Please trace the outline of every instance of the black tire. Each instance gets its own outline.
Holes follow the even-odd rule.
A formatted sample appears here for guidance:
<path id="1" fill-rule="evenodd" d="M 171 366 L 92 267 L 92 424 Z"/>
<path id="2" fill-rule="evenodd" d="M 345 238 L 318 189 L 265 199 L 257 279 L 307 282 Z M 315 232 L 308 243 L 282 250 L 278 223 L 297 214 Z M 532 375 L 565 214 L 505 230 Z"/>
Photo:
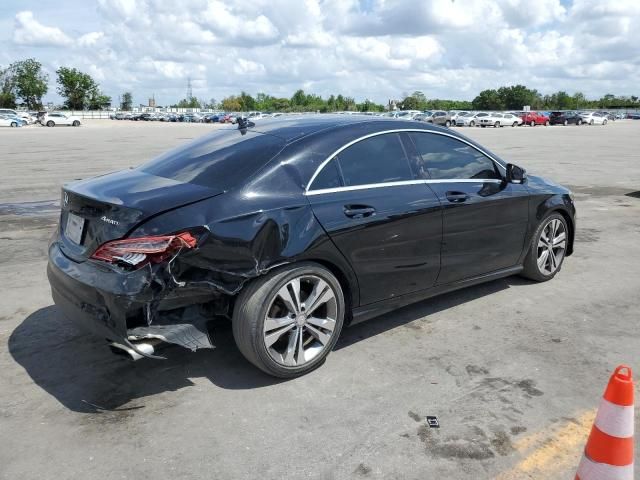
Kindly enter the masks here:
<path id="1" fill-rule="evenodd" d="M 13 127 L 14 128 L 18 126 L 17 123 L 18 122 L 11 122 L 10 127 Z"/>
<path id="2" fill-rule="evenodd" d="M 568 121 L 566 119 L 563 121 L 563 125 L 566 126 L 568 125 Z"/>
<path id="3" fill-rule="evenodd" d="M 487 126 L 485 125 L 481 125 L 481 128 L 485 128 Z"/>
<path id="4" fill-rule="evenodd" d="M 590 126 L 594 125 L 594 121 L 592 118 L 589 123 L 589 125 L 592 125 Z"/>
<path id="5" fill-rule="evenodd" d="M 578 126 L 582 125 L 582 120 L 580 119 L 579 120 L 578 119 L 576 123 Z"/>
<path id="6" fill-rule="evenodd" d="M 305 262 L 280 268 L 262 277 L 255 279 L 242 290 L 235 303 L 232 323 L 234 339 L 240 351 L 246 359 L 261 370 L 270 375 L 281 378 L 294 378 L 305 374 L 313 370 L 322 364 L 335 345 L 342 329 L 345 313 L 345 301 L 341 286 L 336 278 L 329 270 L 318 264 L 310 262 Z M 282 287 L 292 280 L 305 275 L 318 277 L 325 281 L 333 291 L 336 300 L 337 310 L 335 326 L 330 340 L 321 352 L 316 357 L 300 366 L 286 366 L 275 361 L 268 352 L 265 344 L 263 331 L 265 319 L 271 304 L 271 300 Z"/>
<path id="7" fill-rule="evenodd" d="M 78 127 L 80 124 L 81 123 L 77 120 L 76 120 L 71 124 L 75 127 Z"/>
<path id="8" fill-rule="evenodd" d="M 49 120 L 46 124 L 47 127 L 54 127 L 55 125 L 55 123 L 53 121 Z"/>
<path id="9" fill-rule="evenodd" d="M 449 128 L 451 126 L 451 122 L 448 120 L 446 120 L 445 123 L 445 127 Z"/>
<path id="10" fill-rule="evenodd" d="M 517 122 L 513 122 L 512 127 L 516 127 L 518 126 L 518 122 L 516 121 Z"/>
<path id="11" fill-rule="evenodd" d="M 469 124 L 470 127 L 475 127 L 475 122 L 473 121 L 472 120 Z"/>
<path id="12" fill-rule="evenodd" d="M 498 122 L 495 122 L 494 127 L 494 128 L 498 128 L 501 127 L 499 120 Z"/>
<path id="13" fill-rule="evenodd" d="M 607 123 L 607 119 L 604 119 L 602 125 L 606 125 Z"/>
<path id="14" fill-rule="evenodd" d="M 535 121 L 532 120 L 530 123 L 530 126 L 533 127 L 535 126 Z"/>
<path id="15" fill-rule="evenodd" d="M 524 269 L 521 273 L 522 276 L 535 281 L 541 282 L 551 280 L 561 270 L 564 259 L 566 255 L 566 248 L 559 265 L 553 273 L 549 274 L 545 274 L 541 272 L 537 264 L 538 256 L 538 244 L 543 230 L 552 220 L 557 219 L 563 223 L 565 232 L 570 236 L 570 231 L 565 218 L 559 213 L 552 212 L 541 221 L 533 235 L 529 250 L 523 264 Z M 566 241 L 568 245 L 568 237 Z"/>
<path id="16" fill-rule="evenodd" d="M 549 124 L 551 123 L 547 120 L 548 121 L 545 121 L 544 125 L 547 126 L 551 125 Z"/>

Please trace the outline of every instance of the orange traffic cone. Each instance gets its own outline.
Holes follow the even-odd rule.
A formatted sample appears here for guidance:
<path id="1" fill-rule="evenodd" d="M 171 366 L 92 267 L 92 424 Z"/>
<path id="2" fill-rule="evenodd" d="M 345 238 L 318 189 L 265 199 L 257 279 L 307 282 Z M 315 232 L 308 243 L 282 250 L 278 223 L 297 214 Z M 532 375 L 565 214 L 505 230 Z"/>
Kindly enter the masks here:
<path id="1" fill-rule="evenodd" d="M 610 379 L 601 402 L 581 461 L 575 479 L 579 480 L 633 480 L 634 476 L 633 456 L 634 452 L 634 388 L 631 368 L 623 365 L 617 367 Z"/>

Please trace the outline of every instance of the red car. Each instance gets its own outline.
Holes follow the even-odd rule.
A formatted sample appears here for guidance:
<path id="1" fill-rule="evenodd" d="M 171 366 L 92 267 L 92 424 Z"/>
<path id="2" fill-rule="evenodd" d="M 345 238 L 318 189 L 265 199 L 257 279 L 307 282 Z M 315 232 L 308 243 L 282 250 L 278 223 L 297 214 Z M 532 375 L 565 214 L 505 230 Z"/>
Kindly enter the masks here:
<path id="1" fill-rule="evenodd" d="M 539 125 L 543 125 L 548 126 L 550 121 L 549 117 L 534 111 L 524 112 L 520 115 L 523 121 L 523 125 L 527 124 L 531 126 Z"/>

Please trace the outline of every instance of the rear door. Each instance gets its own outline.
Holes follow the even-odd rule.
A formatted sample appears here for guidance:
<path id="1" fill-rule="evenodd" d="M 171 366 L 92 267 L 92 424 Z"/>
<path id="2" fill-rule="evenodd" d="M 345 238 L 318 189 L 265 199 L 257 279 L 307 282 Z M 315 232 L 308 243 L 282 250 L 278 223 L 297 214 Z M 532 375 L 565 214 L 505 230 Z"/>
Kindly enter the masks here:
<path id="1" fill-rule="evenodd" d="M 385 133 L 362 139 L 338 151 L 313 179 L 307 192 L 307 197 L 317 218 L 338 248 L 351 264 L 358 278 L 362 305 L 425 289 L 434 285 L 440 268 L 440 247 L 442 231 L 442 214 L 439 200 L 433 191 L 425 188 L 424 180 L 416 178 L 410 167 L 403 143 L 398 133 Z"/>
<path id="2" fill-rule="evenodd" d="M 443 204 L 443 239 L 441 257 L 441 271 L 436 284 L 447 284 L 512 266 L 517 263 L 524 247 L 525 234 L 528 226 L 528 193 L 525 186 L 505 182 L 498 164 L 473 146 L 454 137 L 434 132 L 412 132 L 410 136 L 417 150 L 418 160 L 431 177 L 426 183 Z"/>

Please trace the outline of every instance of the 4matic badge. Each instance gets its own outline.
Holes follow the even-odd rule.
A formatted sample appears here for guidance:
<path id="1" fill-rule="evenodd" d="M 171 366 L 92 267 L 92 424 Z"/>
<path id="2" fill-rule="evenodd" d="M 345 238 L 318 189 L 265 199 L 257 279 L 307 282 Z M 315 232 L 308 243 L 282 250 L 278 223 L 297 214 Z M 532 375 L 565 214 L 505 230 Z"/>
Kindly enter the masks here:
<path id="1" fill-rule="evenodd" d="M 114 220 L 106 217 L 107 216 L 103 216 L 102 215 L 101 220 L 107 223 L 111 224 L 115 226 L 119 225 L 119 221 Z"/>

